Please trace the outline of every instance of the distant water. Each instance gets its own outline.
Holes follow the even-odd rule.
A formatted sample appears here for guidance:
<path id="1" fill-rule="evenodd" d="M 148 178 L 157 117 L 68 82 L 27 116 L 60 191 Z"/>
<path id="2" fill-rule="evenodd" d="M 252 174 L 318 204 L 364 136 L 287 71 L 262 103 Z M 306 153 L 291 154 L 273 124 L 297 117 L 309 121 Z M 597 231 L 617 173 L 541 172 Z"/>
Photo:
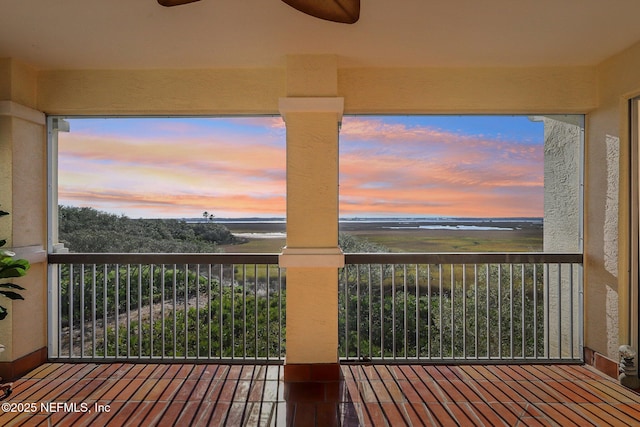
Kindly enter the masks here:
<path id="1" fill-rule="evenodd" d="M 479 218 L 457 217 L 403 217 L 391 218 L 387 217 L 383 218 L 377 218 L 366 217 L 362 218 L 341 218 L 339 222 L 350 223 L 366 223 L 370 222 L 377 223 L 392 223 L 411 224 L 418 223 L 449 224 L 453 223 L 460 224 L 511 223 L 542 223 L 543 219 L 541 218 Z"/>
<path id="2" fill-rule="evenodd" d="M 232 233 L 236 237 L 242 238 L 257 239 L 275 239 L 286 238 L 286 233 L 282 232 L 266 232 L 260 233 L 256 232 L 254 233 Z"/>
<path id="3" fill-rule="evenodd" d="M 531 227 L 543 227 L 543 218 L 464 218 L 442 217 L 402 217 L 390 218 L 360 217 L 358 218 L 340 218 L 340 227 L 341 231 L 358 230 L 420 230 L 471 231 L 511 231 Z M 281 239 L 286 238 L 286 232 L 275 230 L 271 227 L 265 227 L 264 232 L 260 225 L 286 224 L 286 218 L 216 218 L 214 222 L 227 225 L 231 228 L 235 225 L 250 225 L 255 231 L 244 231 L 233 234 L 237 237 L 251 239 Z M 197 218 L 186 220 L 190 222 L 206 222 L 206 220 Z"/>
<path id="4" fill-rule="evenodd" d="M 389 229 L 417 229 L 440 230 L 457 230 L 461 231 L 466 230 L 494 230 L 511 231 L 517 228 L 510 227 L 488 226 L 464 225 L 421 225 L 417 226 L 413 225 L 408 225 L 402 226 L 383 227 Z"/>
<path id="5" fill-rule="evenodd" d="M 502 224 L 509 223 L 537 223 L 542 224 L 543 218 L 469 218 L 447 217 L 408 217 L 358 217 L 356 218 L 340 218 L 338 222 L 346 224 L 353 223 L 357 224 L 376 223 L 395 223 L 399 226 L 420 224 L 435 225 L 441 224 L 445 225 L 457 224 L 460 226 L 472 226 L 469 224 L 479 224 L 498 223 Z M 214 222 L 225 224 L 239 223 L 246 224 L 282 224 L 286 223 L 286 218 L 215 218 Z M 208 222 L 208 220 L 199 218 L 188 218 L 184 221 L 191 222 Z M 492 230 L 497 226 L 490 226 Z"/>
<path id="6" fill-rule="evenodd" d="M 240 224 L 286 224 L 286 218 L 217 218 L 212 221 L 217 223 L 226 224 L 231 224 L 235 223 Z M 191 222 L 208 222 L 208 220 L 200 219 L 187 219 L 184 221 Z"/>

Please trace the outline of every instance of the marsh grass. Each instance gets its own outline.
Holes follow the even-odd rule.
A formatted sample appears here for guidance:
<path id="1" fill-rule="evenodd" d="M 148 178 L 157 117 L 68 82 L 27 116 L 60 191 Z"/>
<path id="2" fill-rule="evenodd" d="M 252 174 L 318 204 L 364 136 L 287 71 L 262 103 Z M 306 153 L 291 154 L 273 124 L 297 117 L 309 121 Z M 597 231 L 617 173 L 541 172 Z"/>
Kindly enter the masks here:
<path id="1" fill-rule="evenodd" d="M 341 231 L 355 237 L 386 248 L 390 252 L 422 252 L 431 253 L 454 252 L 535 252 L 543 250 L 543 231 L 541 226 L 526 226 L 511 230 L 437 230 L 415 229 L 397 229 L 369 227 L 363 225 L 362 227 Z M 274 238 L 272 239 L 245 239 L 245 243 L 221 246 L 222 250 L 229 253 L 278 253 L 286 244 L 286 238 Z M 274 224 L 256 224 L 252 229 L 229 227 L 233 233 L 248 232 L 274 232 Z"/>
<path id="2" fill-rule="evenodd" d="M 542 230 L 483 231 L 466 230 L 446 231 L 430 231 L 384 230 L 386 231 L 353 232 L 353 236 L 387 247 L 390 252 L 423 252 L 432 253 L 455 252 L 528 252 L 542 251 L 543 247 Z"/>

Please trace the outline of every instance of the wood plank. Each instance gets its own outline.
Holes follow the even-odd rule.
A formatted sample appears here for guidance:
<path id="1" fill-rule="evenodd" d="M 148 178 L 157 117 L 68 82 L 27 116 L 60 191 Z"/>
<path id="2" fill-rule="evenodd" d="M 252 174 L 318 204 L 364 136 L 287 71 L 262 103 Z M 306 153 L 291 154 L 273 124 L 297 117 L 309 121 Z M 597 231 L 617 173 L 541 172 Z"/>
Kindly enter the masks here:
<path id="1" fill-rule="evenodd" d="M 112 410 L 107 413 L 50 412 L 0 412 L 0 425 L 67 425 L 92 427 L 96 425 L 181 425 L 226 425 L 237 423 L 268 425 L 303 423 L 334 425 L 402 425 L 406 424 L 447 425 L 453 423 L 487 425 L 549 425 L 630 424 L 640 419 L 640 395 L 585 367 L 558 365 L 545 366 L 535 365 L 511 366 L 479 365 L 450 366 L 442 365 L 342 366 L 343 380 L 339 383 L 283 383 L 281 366 L 210 364 L 142 364 L 124 363 L 104 364 L 86 363 L 70 364 L 50 363 L 32 371 L 14 383 L 14 394 L 4 402 L 16 404 L 50 402 L 98 404 L 109 404 Z"/>

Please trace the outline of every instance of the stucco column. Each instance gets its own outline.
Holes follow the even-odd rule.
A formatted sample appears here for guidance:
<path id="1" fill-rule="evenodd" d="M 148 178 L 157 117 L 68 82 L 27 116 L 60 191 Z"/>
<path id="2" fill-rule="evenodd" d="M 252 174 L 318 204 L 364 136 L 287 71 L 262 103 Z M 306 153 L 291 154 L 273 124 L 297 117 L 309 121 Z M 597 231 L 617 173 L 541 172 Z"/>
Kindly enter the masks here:
<path id="1" fill-rule="evenodd" d="M 6 345 L 6 350 L 0 354 L 0 377 L 9 378 L 23 374 L 46 360 L 47 328 L 46 229 L 46 146 L 45 115 L 34 108 L 36 103 L 37 73 L 31 68 L 10 59 L 2 59 L 0 65 L 0 207 L 11 214 L 0 219 L 0 238 L 7 239 L 7 246 L 16 253 L 16 257 L 29 260 L 32 265 L 26 276 L 10 280 L 27 289 L 20 292 L 25 301 L 10 301 L 2 296 L 0 303 L 9 310 L 8 317 L 0 321 L 0 344 Z"/>
<path id="2" fill-rule="evenodd" d="M 287 286 L 287 305 L 286 316 L 287 346 L 286 362 L 288 366 L 295 364 L 336 364 L 338 343 L 338 278 L 337 269 L 344 264 L 344 258 L 338 246 L 338 125 L 342 103 L 340 99 L 317 98 L 281 99 L 281 109 L 287 125 L 287 244 L 280 257 L 280 266 L 286 268 Z M 285 368 L 285 375 L 292 369 Z"/>
<path id="3" fill-rule="evenodd" d="M 317 57 L 289 57 L 287 81 L 289 97 L 280 99 L 280 111 L 285 121 L 287 133 L 287 244 L 280 257 L 280 266 L 286 269 L 287 288 L 286 315 L 286 350 L 285 381 L 301 381 L 338 377 L 338 268 L 344 265 L 344 257 L 338 245 L 338 135 L 344 99 L 328 95 L 335 91 L 335 58 L 323 56 Z"/>

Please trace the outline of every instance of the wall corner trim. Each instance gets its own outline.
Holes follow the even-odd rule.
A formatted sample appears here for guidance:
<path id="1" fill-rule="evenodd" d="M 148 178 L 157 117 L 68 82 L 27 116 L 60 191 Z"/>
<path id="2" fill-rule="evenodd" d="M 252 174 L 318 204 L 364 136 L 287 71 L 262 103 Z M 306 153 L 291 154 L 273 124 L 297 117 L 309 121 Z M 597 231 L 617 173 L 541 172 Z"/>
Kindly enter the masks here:
<path id="1" fill-rule="evenodd" d="M 339 268 L 344 267 L 345 261 L 344 253 L 339 247 L 327 248 L 292 248 L 284 247 L 282 252 L 279 256 L 279 268 L 293 267 L 324 268 Z"/>
<path id="2" fill-rule="evenodd" d="M 41 125 L 46 125 L 46 116 L 44 113 L 15 102 L 6 100 L 4 101 L 0 101 L 0 116 L 10 116 L 32 122 Z"/>
<path id="3" fill-rule="evenodd" d="M 47 262 L 47 253 L 44 248 L 40 245 L 32 245 L 34 246 L 15 247 L 10 249 L 15 253 L 14 258 L 19 259 L 25 259 L 32 264 L 43 263 Z"/>

